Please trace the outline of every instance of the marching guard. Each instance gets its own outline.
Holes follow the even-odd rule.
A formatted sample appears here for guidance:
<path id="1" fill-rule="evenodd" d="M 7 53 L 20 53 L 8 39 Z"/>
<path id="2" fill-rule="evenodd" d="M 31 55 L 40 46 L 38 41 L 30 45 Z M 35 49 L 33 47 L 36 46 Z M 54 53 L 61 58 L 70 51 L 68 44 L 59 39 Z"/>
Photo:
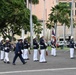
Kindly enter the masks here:
<path id="1" fill-rule="evenodd" d="M 22 63 L 25 64 L 26 63 L 23 58 L 22 55 L 22 50 L 21 52 L 22 47 L 21 42 L 22 44 L 22 39 L 19 39 L 16 45 L 15 51 L 15 55 L 13 59 L 13 63 L 11 64 L 16 65 L 15 62 L 17 58 L 18 57 L 19 57 Z"/>
<path id="2" fill-rule="evenodd" d="M 69 47 L 70 45 L 70 58 L 73 59 L 74 57 L 74 39 L 72 35 L 70 41 Z"/>
<path id="3" fill-rule="evenodd" d="M 28 53 L 28 49 L 30 46 L 30 45 L 25 37 L 24 42 L 24 46 L 23 57 L 25 60 L 29 60 Z"/>
<path id="4" fill-rule="evenodd" d="M 52 46 L 51 54 L 52 56 L 56 56 L 56 40 L 55 36 L 53 36 L 51 42 L 51 48 Z"/>
<path id="5" fill-rule="evenodd" d="M 40 47 L 41 51 L 40 58 L 39 62 L 42 63 L 47 63 L 46 59 L 45 58 L 45 51 L 47 46 L 46 45 L 44 40 L 44 36 L 41 36 L 40 41 Z"/>
<path id="6" fill-rule="evenodd" d="M 11 46 L 9 38 L 6 38 L 6 41 L 4 45 L 4 49 L 5 53 L 4 62 L 5 63 L 9 64 L 10 63 L 9 60 L 9 53 L 11 49 Z"/>
<path id="7" fill-rule="evenodd" d="M 1 61 L 4 60 L 4 47 L 3 38 L 0 38 L 0 44 L 1 56 L 0 57 Z"/>
<path id="8" fill-rule="evenodd" d="M 33 55 L 33 61 L 38 61 L 38 51 L 39 45 L 37 41 L 36 36 L 34 36 L 33 43 L 34 54 Z"/>

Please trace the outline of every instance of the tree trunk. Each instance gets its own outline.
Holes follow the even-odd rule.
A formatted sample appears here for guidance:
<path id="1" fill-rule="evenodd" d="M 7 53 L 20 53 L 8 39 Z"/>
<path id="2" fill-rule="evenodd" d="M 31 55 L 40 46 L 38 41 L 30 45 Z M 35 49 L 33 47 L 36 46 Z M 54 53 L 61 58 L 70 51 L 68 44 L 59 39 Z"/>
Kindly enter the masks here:
<path id="1" fill-rule="evenodd" d="M 55 23 L 55 31 L 56 43 L 57 45 L 57 23 Z M 56 45 L 56 47 L 57 47 L 57 46 Z"/>
<path id="2" fill-rule="evenodd" d="M 63 25 L 63 35 L 64 45 L 65 43 L 65 22 Z"/>
<path id="3" fill-rule="evenodd" d="M 55 23 L 55 35 L 57 39 L 57 23 Z"/>

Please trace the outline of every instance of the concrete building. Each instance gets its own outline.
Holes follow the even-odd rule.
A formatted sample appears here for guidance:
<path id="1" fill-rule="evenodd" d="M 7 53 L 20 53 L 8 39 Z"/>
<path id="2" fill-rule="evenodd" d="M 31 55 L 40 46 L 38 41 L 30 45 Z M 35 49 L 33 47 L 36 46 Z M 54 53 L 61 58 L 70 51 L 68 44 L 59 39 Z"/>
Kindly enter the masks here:
<path id="1" fill-rule="evenodd" d="M 62 0 L 57 0 L 59 4 L 59 2 L 64 2 L 65 3 L 66 2 L 72 4 L 72 1 L 73 1 L 73 17 L 76 24 L 76 0 Z M 70 28 L 66 28 L 66 33 L 67 31 L 66 35 L 70 35 L 71 33 L 71 29 Z M 76 28 L 75 26 L 73 33 L 73 34 L 76 41 Z M 61 28 L 62 30 L 61 26 L 59 27 L 58 28 L 58 33 L 61 34 Z"/>
<path id="2" fill-rule="evenodd" d="M 39 0 L 39 4 L 34 6 L 35 5 L 32 6 L 33 8 L 32 7 L 33 11 L 32 10 L 33 14 L 35 14 L 38 18 L 38 19 L 43 21 L 43 20 L 47 21 L 50 13 L 51 13 L 51 8 L 57 4 L 57 3 L 62 2 L 67 2 L 71 3 L 72 0 L 43 0 Z M 57 26 L 57 37 L 63 36 L 63 26 L 59 26 L 61 25 Z M 76 0 L 74 0 L 73 7 L 73 12 L 74 16 L 73 16 L 76 21 Z M 51 30 L 45 29 L 46 31 L 46 38 L 47 36 L 49 40 L 51 37 Z M 67 28 L 66 26 L 66 33 L 67 31 L 66 35 L 70 35 L 71 33 L 71 32 L 70 28 Z M 74 34 L 73 32 L 75 40 L 76 40 L 76 28 L 74 28 Z M 43 2 L 45 1 L 45 3 Z M 44 12 L 45 10 L 45 14 Z M 48 33 L 48 34 L 47 35 L 47 33 Z"/>

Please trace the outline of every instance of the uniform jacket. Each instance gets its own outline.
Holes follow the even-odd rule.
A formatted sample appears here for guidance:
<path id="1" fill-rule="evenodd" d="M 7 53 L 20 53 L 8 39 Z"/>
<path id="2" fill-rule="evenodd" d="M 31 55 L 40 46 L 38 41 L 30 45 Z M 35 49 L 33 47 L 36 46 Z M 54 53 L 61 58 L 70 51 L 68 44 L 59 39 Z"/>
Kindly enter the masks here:
<path id="1" fill-rule="evenodd" d="M 2 50 L 4 50 L 4 46 L 3 42 L 0 42 L 0 50 L 4 51 Z"/>
<path id="2" fill-rule="evenodd" d="M 74 48 L 74 40 L 72 38 L 70 41 L 69 47 L 70 45 L 70 48 Z"/>
<path id="3" fill-rule="evenodd" d="M 38 43 L 37 43 L 36 39 L 33 39 L 33 49 L 38 49 L 39 47 Z"/>
<path id="4" fill-rule="evenodd" d="M 24 49 L 24 45 L 22 41 L 20 44 L 21 48 L 22 51 Z"/>
<path id="5" fill-rule="evenodd" d="M 21 43 L 18 42 L 16 45 L 15 52 L 15 54 L 18 54 L 19 51 L 19 54 L 22 54 L 21 50 L 22 48 Z"/>
<path id="6" fill-rule="evenodd" d="M 47 47 L 45 44 L 44 39 L 42 38 L 40 38 L 40 49 L 46 49 Z"/>
<path id="7" fill-rule="evenodd" d="M 4 50 L 5 52 L 9 52 L 11 50 L 11 46 L 10 42 L 6 42 L 4 45 Z"/>
<path id="8" fill-rule="evenodd" d="M 30 46 L 27 40 L 24 40 L 24 49 L 28 49 Z"/>
<path id="9" fill-rule="evenodd" d="M 51 43 L 51 47 L 54 48 L 56 47 L 55 43 L 56 42 L 52 40 Z"/>

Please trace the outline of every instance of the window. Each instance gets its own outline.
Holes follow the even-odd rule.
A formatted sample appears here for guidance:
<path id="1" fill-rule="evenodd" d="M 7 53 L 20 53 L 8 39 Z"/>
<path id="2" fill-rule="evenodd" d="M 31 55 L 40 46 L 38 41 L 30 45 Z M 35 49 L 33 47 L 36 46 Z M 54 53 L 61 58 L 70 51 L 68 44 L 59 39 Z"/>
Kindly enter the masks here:
<path id="1" fill-rule="evenodd" d="M 75 16 L 76 14 L 76 9 L 75 11 Z"/>
<path id="2" fill-rule="evenodd" d="M 76 1 L 75 3 L 75 9 L 76 7 Z"/>

